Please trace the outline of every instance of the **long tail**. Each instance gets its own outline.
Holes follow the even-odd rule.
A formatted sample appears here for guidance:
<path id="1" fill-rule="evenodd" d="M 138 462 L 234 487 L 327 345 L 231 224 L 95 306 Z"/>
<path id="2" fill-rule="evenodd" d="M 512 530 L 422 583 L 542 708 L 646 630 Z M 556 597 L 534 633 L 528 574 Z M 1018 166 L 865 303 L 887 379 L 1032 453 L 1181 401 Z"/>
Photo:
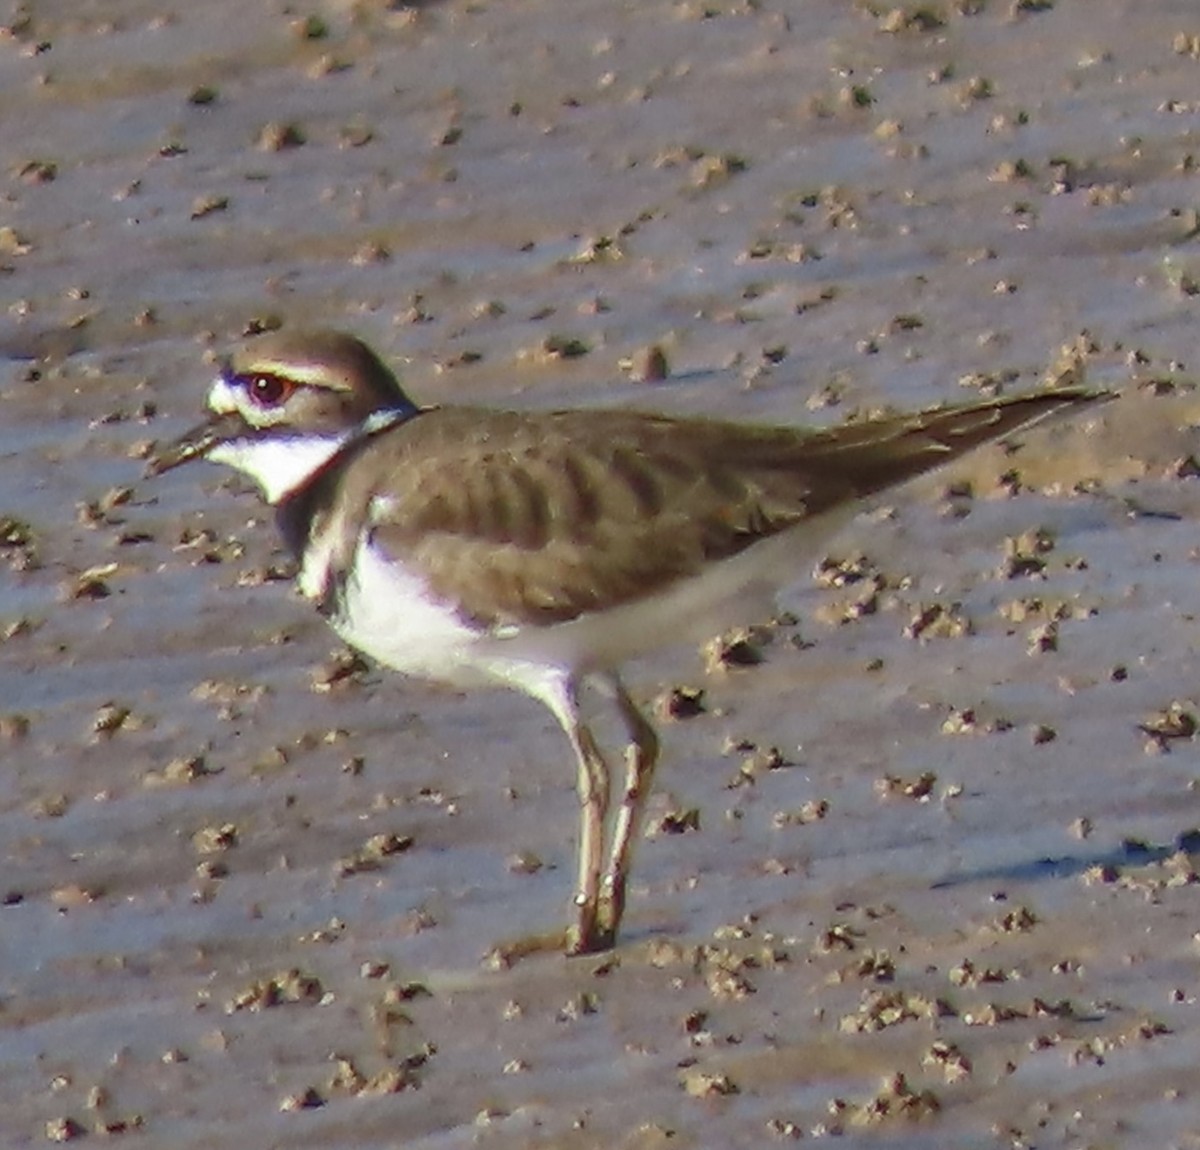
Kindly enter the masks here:
<path id="1" fill-rule="evenodd" d="M 892 486 L 949 462 L 986 443 L 1006 438 L 1045 422 L 1115 399 L 1115 393 L 1079 388 L 1062 388 L 931 410 L 843 426 L 815 434 L 804 443 L 809 464 L 843 476 L 861 496 Z"/>

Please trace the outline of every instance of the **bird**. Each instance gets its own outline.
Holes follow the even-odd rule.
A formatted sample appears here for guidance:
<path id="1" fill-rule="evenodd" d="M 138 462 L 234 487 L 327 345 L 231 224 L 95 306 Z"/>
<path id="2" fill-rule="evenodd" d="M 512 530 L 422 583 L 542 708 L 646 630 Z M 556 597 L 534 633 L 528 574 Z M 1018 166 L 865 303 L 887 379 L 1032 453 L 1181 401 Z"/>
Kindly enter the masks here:
<path id="1" fill-rule="evenodd" d="M 877 495 L 979 447 L 1109 398 L 1111 393 L 1076 387 L 1048 389 L 817 429 L 618 409 L 519 410 L 467 405 L 420 406 L 407 396 L 396 375 L 365 341 L 343 330 L 285 328 L 247 340 L 224 358 L 207 394 L 208 417 L 175 440 L 153 446 L 146 465 L 149 476 L 201 459 L 230 466 L 255 481 L 296 561 L 298 587 L 348 645 L 394 671 L 470 689 L 497 684 L 523 693 L 547 706 L 571 745 L 580 811 L 575 885 L 567 927 L 555 937 L 569 956 L 612 950 L 622 923 L 633 856 L 660 755 L 659 734 L 621 681 L 622 666 L 643 653 L 716 631 L 770 605 L 781 586 L 798 582 L 829 539 Z M 609 758 L 593 731 L 596 713 L 616 716 L 626 739 L 623 774 L 616 785 Z"/>

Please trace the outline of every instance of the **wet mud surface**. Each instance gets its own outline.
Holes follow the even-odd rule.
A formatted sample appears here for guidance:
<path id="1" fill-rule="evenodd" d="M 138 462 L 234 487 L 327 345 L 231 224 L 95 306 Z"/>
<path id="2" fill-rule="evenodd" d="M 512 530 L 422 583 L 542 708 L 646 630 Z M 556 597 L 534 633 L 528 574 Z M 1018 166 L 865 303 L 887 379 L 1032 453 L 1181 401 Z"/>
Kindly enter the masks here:
<path id="1" fill-rule="evenodd" d="M 1200 1145 L 1196 752 L 1199 481 L 1195 438 L 1200 18 L 1184 0 L 718 3 L 181 4 L 42 0 L 0 12 L 0 1145 L 101 1138 L 162 1147 L 749 1147 L 841 1136 L 839 1145 L 1051 1147 Z M 495 944 L 559 925 L 569 896 L 576 804 L 565 745 L 545 710 L 515 695 L 458 693 L 353 665 L 291 588 L 269 514 L 239 480 L 201 466 L 143 482 L 145 446 L 195 420 L 216 353 L 247 331 L 278 323 L 346 326 L 397 360 L 415 397 L 529 405 L 613 404 L 813 424 L 1077 378 L 1121 392 L 1116 403 L 908 488 L 846 530 L 815 580 L 800 570 L 776 620 L 750 620 L 757 663 L 730 667 L 691 650 L 663 652 L 629 670 L 636 697 L 656 708 L 677 687 L 702 692 L 700 714 L 662 722 L 666 751 L 620 947 L 609 957 L 485 963 Z M 671 366 L 665 381 L 638 381 L 653 346 Z"/>

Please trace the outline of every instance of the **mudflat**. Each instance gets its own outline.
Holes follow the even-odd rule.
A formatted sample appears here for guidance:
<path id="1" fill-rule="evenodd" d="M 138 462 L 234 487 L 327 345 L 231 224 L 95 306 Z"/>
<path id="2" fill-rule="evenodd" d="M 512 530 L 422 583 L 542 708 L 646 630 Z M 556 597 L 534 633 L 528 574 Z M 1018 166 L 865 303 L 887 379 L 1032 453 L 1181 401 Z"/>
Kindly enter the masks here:
<path id="1" fill-rule="evenodd" d="M 1200 289 L 1196 173 L 1200 19 L 1184 0 L 959 0 L 933 4 L 596 2 L 260 5 L 45 1 L 8 8 L 0 31 L 0 808 L 0 1143 L 14 1147 L 103 1135 L 151 1146 L 747 1147 L 841 1135 L 840 1145 L 989 1147 L 1197 1145 L 1197 622 L 1196 299 Z M 606 957 L 504 959 L 504 944 L 560 925 L 570 887 L 577 802 L 563 739 L 543 710 L 515 694 L 461 694 L 356 664 L 297 595 L 269 513 L 239 479 L 199 466 L 144 482 L 146 448 L 196 420 L 217 353 L 249 332 L 282 324 L 355 330 L 398 364 L 414 397 L 528 406 L 616 405 L 813 425 L 1063 381 L 1118 389 L 1119 401 L 907 488 L 847 529 L 816 573 L 798 570 L 776 616 L 700 651 L 666 651 L 630 669 L 631 686 L 663 719 L 665 755 L 620 946 Z"/>

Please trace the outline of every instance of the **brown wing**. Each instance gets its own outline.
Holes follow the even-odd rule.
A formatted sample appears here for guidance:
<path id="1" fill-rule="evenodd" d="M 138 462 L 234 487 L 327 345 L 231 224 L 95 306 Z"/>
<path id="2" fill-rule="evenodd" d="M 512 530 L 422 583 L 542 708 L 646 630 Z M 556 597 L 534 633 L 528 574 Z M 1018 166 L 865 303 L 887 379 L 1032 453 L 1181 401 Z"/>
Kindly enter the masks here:
<path id="1" fill-rule="evenodd" d="M 464 612 L 483 624 L 566 621 L 584 612 L 642 598 L 815 514 L 886 488 L 953 459 L 973 447 L 1093 398 L 1091 393 L 1061 391 L 814 432 L 612 411 L 516 413 L 463 408 L 433 409 L 377 439 L 342 476 L 370 519 L 374 544 L 422 573 L 437 594 L 463 603 Z"/>

